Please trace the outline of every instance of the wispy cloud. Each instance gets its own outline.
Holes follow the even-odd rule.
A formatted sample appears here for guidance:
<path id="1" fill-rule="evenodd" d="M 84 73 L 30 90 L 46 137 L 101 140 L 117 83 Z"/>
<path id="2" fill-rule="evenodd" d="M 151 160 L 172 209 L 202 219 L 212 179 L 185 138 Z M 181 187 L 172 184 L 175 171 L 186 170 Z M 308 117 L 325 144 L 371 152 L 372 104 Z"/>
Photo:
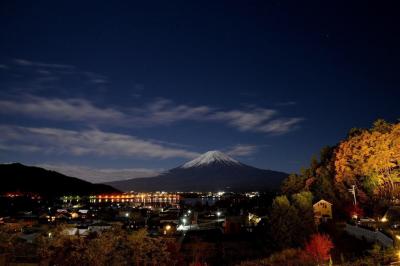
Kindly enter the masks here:
<path id="1" fill-rule="evenodd" d="M 44 164 L 40 164 L 36 166 L 51 170 L 53 170 L 69 176 L 77 177 L 90 182 L 99 183 L 130 179 L 134 178 L 151 177 L 158 175 L 163 170 L 161 169 L 133 168 L 124 168 L 120 169 L 110 168 L 96 168 L 84 166 L 76 165 L 60 164 L 46 163 Z"/>
<path id="2" fill-rule="evenodd" d="M 18 114 L 33 117 L 44 119 L 57 120 L 78 121 L 97 122 L 120 121 L 124 119 L 125 114 L 112 108 L 101 108 L 94 105 L 89 101 L 82 99 L 69 99 L 47 98 L 26 95 L 24 96 L 20 96 L 19 99 L 0 100 L 0 113 L 7 114 Z"/>
<path id="3" fill-rule="evenodd" d="M 170 124 L 186 120 L 203 120 L 207 118 L 212 112 L 212 108 L 205 106 L 191 106 L 182 104 L 178 106 L 171 101 L 166 99 L 157 99 L 139 108 L 131 109 L 130 117 L 138 124 L 150 126 L 155 125 Z"/>
<path id="4" fill-rule="evenodd" d="M 0 113 L 7 114 L 18 114 L 37 118 L 54 120 L 69 121 L 83 121 L 93 125 L 100 124 L 129 127 L 167 125 L 184 121 L 213 122 L 219 122 L 241 131 L 258 132 L 270 134 L 281 134 L 289 132 L 297 128 L 302 120 L 304 119 L 300 117 L 282 117 L 278 110 L 254 107 L 229 110 L 221 110 L 208 106 L 194 106 L 182 104 L 178 105 L 169 100 L 163 99 L 157 99 L 137 108 L 122 108 L 100 107 L 89 101 L 84 99 L 74 98 L 69 99 L 49 98 L 27 95 L 14 99 L 0 100 Z"/>
<path id="5" fill-rule="evenodd" d="M 278 134 L 283 134 L 296 129 L 298 128 L 300 121 L 301 123 L 304 119 L 302 118 L 279 118 L 270 121 L 255 128 L 256 131 L 267 133 Z"/>
<path id="6" fill-rule="evenodd" d="M 266 123 L 274 116 L 278 114 L 276 110 L 268 109 L 257 108 L 255 109 L 224 111 L 214 113 L 210 118 L 213 119 L 226 122 L 230 125 L 242 131 L 258 131 L 258 128 Z"/>
<path id="7" fill-rule="evenodd" d="M 7 70 L 9 77 L 7 84 L 2 86 L 2 92 L 28 92 L 32 93 L 43 92 L 45 91 L 52 94 L 56 88 L 58 92 L 62 91 L 66 96 L 71 91 L 83 90 L 87 91 L 89 90 L 96 91 L 97 94 L 105 91 L 109 82 L 109 78 L 104 75 L 90 71 L 84 70 L 76 66 L 62 63 L 50 63 L 18 58 L 10 61 L 5 64 L 0 64 L 0 70 Z"/>
<path id="8" fill-rule="evenodd" d="M 71 65 L 61 64 L 52 64 L 34 61 L 32 61 L 24 59 L 14 59 L 13 62 L 17 65 L 19 66 L 30 67 L 30 66 L 47 68 L 64 69 L 75 69 L 75 67 Z"/>
<path id="9" fill-rule="evenodd" d="M 258 149 L 256 145 L 239 144 L 229 148 L 225 153 L 233 157 L 238 156 L 236 157 L 244 156 L 248 156 L 252 155 L 257 152 Z"/>
<path id="10" fill-rule="evenodd" d="M 189 159 L 198 156 L 198 153 L 179 148 L 170 147 L 166 144 L 164 145 L 148 140 L 141 139 L 134 136 L 103 131 L 95 129 L 78 131 L 74 130 L 67 130 L 55 128 L 23 127 L 6 125 L 1 125 L 0 130 L 2 134 L 0 141 L 0 148 L 7 150 L 15 150 L 15 146 L 21 148 L 20 152 L 36 152 L 38 151 L 49 154 L 62 154 L 66 153 L 78 156 L 85 155 L 125 157 L 132 157 L 159 158 L 163 159 L 172 158 L 185 158 Z M 30 148 L 23 150 L 24 145 Z"/>
<path id="11" fill-rule="evenodd" d="M 11 94 L 15 97 L 4 97 L 0 101 L 0 114 L 21 115 L 38 119 L 44 119 L 58 121 L 83 122 L 91 126 L 130 127 L 149 127 L 174 124 L 185 121 L 192 121 L 222 124 L 243 132 L 256 132 L 274 135 L 288 133 L 298 128 L 304 119 L 296 116 L 283 116 L 277 108 L 283 106 L 292 105 L 296 102 L 290 101 L 275 104 L 275 108 L 264 108 L 256 106 L 240 107 L 232 109 L 226 109 L 205 105 L 178 104 L 168 99 L 160 98 L 143 103 L 134 108 L 124 107 L 106 106 L 87 100 L 83 97 L 65 96 L 70 95 L 65 85 L 69 84 L 73 86 L 84 86 L 86 93 L 90 87 L 97 92 L 91 94 L 92 100 L 104 91 L 108 78 L 103 75 L 88 71 L 83 71 L 72 65 L 56 63 L 47 63 L 19 58 L 12 61 L 9 66 L 23 71 L 23 78 L 19 78 L 14 88 L 10 88 Z M 54 87 L 58 88 L 59 92 L 65 89 L 63 98 L 33 96 L 44 91 L 54 91 Z M 140 85 L 138 91 L 142 90 L 144 86 Z M 31 94 L 26 94 L 28 90 Z"/>
<path id="12" fill-rule="evenodd" d="M 222 110 L 208 106 L 177 105 L 172 101 L 165 99 L 158 99 L 141 108 L 132 110 L 130 116 L 137 124 L 150 125 L 170 124 L 186 120 L 214 122 L 222 122 L 241 131 L 259 132 L 271 134 L 281 134 L 289 132 L 297 128 L 304 119 L 300 117 L 282 117 L 278 110 L 254 107 L 230 110 Z"/>

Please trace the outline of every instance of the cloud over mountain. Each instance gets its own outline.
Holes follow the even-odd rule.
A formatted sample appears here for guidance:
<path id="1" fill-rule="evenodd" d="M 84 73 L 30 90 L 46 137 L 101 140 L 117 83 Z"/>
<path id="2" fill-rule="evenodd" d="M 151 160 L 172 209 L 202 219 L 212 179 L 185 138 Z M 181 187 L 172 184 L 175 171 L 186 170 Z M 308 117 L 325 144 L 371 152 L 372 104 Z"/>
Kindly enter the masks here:
<path id="1" fill-rule="evenodd" d="M 174 102 L 164 99 L 158 99 L 145 104 L 139 108 L 121 108 L 99 106 L 87 100 L 79 98 L 68 98 L 64 99 L 58 98 L 41 97 L 29 95 L 24 95 L 20 97 L 0 100 L 0 113 L 7 114 L 16 114 L 41 119 L 46 119 L 58 121 L 66 121 L 85 122 L 91 125 L 100 125 L 130 127 L 150 127 L 166 125 L 187 121 L 207 122 L 211 123 L 219 122 L 236 129 L 242 131 L 258 132 L 270 134 L 281 134 L 289 132 L 297 128 L 302 120 L 304 119 L 300 117 L 282 117 L 278 110 L 261 108 L 257 107 L 228 110 L 223 110 L 208 106 L 194 106 L 182 104 L 175 104 Z"/>
<path id="2" fill-rule="evenodd" d="M 159 174 L 162 170 L 158 170 L 143 168 L 98 168 L 83 166 L 76 165 L 58 164 L 40 164 L 36 166 L 59 172 L 65 175 L 77 177 L 84 180 L 95 183 L 99 183 L 136 178 L 151 177 Z"/>
<path id="3" fill-rule="evenodd" d="M 239 144 L 232 147 L 226 151 L 226 154 L 230 156 L 238 156 L 236 157 L 244 156 L 248 156 L 254 154 L 257 150 L 257 146 L 255 145 L 251 145 Z"/>
<path id="4" fill-rule="evenodd" d="M 3 137 L 0 141 L 0 149 L 7 150 L 13 150 L 25 147 L 30 148 L 24 151 L 39 151 L 50 154 L 61 154 L 65 153 L 78 156 L 82 155 L 109 156 L 127 156 L 165 159 L 178 157 L 181 158 L 192 158 L 198 155 L 196 152 L 189 151 L 184 149 L 171 147 L 165 144 L 156 143 L 150 140 L 141 139 L 130 135 L 107 132 L 96 129 L 84 130 L 79 131 L 75 130 L 68 130 L 53 128 L 25 127 L 6 125 L 0 126 Z"/>

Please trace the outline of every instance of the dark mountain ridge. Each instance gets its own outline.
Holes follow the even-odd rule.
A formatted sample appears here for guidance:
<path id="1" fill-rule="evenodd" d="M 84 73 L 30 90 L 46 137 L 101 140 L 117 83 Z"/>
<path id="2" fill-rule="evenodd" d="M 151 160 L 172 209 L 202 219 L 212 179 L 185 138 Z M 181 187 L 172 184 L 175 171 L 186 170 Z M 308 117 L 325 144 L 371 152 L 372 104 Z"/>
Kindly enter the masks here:
<path id="1" fill-rule="evenodd" d="M 87 195 L 95 193 L 106 193 L 119 192 L 114 188 L 104 184 L 94 184 L 74 177 L 70 177 L 54 171 L 48 170 L 38 167 L 28 166 L 18 163 L 14 163 L 10 164 L 0 164 L 0 193 L 9 192 L 31 192 L 50 197 L 70 194 L 75 195 Z"/>

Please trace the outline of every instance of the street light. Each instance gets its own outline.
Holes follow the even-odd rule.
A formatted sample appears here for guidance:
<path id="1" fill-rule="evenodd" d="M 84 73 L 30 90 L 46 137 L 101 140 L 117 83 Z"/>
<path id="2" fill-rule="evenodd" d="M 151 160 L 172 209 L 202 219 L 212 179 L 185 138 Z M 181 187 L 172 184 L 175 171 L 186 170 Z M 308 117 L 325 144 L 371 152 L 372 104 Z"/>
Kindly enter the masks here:
<path id="1" fill-rule="evenodd" d="M 166 235 L 171 228 L 171 226 L 169 225 L 167 225 L 165 226 L 164 235 Z"/>
<path id="2" fill-rule="evenodd" d="M 222 213 L 219 211 L 216 213 L 218 218 L 219 217 L 220 217 Z"/>

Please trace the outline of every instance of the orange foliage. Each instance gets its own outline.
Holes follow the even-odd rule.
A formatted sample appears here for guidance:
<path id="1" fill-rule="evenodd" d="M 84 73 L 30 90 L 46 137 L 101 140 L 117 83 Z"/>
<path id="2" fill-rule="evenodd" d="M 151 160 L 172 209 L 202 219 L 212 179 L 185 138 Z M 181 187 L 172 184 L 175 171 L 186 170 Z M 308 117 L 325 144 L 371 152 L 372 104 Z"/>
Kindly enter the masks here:
<path id="1" fill-rule="evenodd" d="M 341 142 L 336 150 L 334 163 L 336 172 L 335 181 L 340 183 L 342 182 L 348 185 L 356 184 L 363 180 L 367 180 L 373 189 L 375 194 L 384 192 L 392 195 L 394 188 L 394 183 L 400 181 L 399 171 L 400 163 L 400 122 L 399 124 L 389 125 L 387 130 L 383 131 L 377 130 L 366 130 L 359 134 L 351 137 L 346 140 Z"/>
<path id="2" fill-rule="evenodd" d="M 331 250 L 334 246 L 329 236 L 324 234 L 319 234 L 319 233 L 311 236 L 310 240 L 306 243 L 304 251 L 305 258 L 311 259 L 314 262 L 319 264 L 330 259 L 330 252 Z"/>

